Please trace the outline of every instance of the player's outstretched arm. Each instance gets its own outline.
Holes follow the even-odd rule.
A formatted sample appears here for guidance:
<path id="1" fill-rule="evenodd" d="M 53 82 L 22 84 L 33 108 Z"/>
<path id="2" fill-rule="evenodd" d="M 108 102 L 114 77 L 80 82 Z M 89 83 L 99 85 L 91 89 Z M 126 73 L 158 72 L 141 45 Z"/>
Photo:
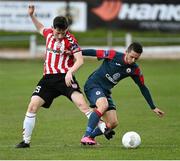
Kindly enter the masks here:
<path id="1" fill-rule="evenodd" d="M 91 56 L 96 57 L 96 50 L 92 49 L 86 49 L 82 50 L 82 55 L 85 56 Z"/>
<path id="2" fill-rule="evenodd" d="M 142 79 L 143 80 L 145 79 L 141 77 L 143 76 L 139 77 L 141 76 L 132 76 L 132 78 L 139 87 L 140 90 L 142 94 L 153 111 L 154 112 L 160 117 L 164 116 L 164 112 L 160 110 L 160 109 L 155 106 L 153 101 L 149 90 L 144 83 L 145 82 L 140 80 Z"/>
<path id="3" fill-rule="evenodd" d="M 85 56 L 91 56 L 96 57 L 99 59 L 97 60 L 106 59 L 113 59 L 116 54 L 117 53 L 113 50 L 105 50 L 97 49 L 99 50 L 89 49 L 85 49 L 83 50 L 82 51 L 82 55 Z"/>
<path id="4" fill-rule="evenodd" d="M 40 33 L 41 34 L 43 34 L 43 31 L 44 25 L 38 21 L 39 20 L 35 17 L 34 13 L 35 9 L 35 6 L 33 5 L 29 5 L 28 9 L 28 13 L 32 20 L 32 21 L 34 24 L 36 28 Z"/>
<path id="5" fill-rule="evenodd" d="M 160 117 L 162 117 L 164 114 L 164 112 L 162 111 L 154 105 L 150 92 L 146 86 L 144 85 L 142 86 L 140 86 L 140 88 L 141 92 L 149 105 L 154 112 Z"/>
<path id="6" fill-rule="evenodd" d="M 160 117 L 163 117 L 165 113 L 163 111 L 156 107 L 156 108 L 152 110 Z"/>

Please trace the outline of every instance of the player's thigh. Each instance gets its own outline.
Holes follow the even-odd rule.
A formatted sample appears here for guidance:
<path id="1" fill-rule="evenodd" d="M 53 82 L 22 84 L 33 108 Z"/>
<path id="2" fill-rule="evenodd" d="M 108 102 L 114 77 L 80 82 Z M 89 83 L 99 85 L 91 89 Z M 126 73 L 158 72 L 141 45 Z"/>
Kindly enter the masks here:
<path id="1" fill-rule="evenodd" d="M 107 110 L 108 106 L 108 101 L 105 94 L 104 93 L 103 89 L 101 87 L 98 87 L 94 88 L 86 89 L 85 92 L 86 96 L 90 103 L 91 108 L 92 107 L 96 107 L 97 108 L 99 112 L 103 113 Z"/>
<path id="2" fill-rule="evenodd" d="M 110 111 L 106 111 L 103 116 L 103 120 L 106 122 L 107 126 L 111 128 L 115 128 L 118 124 L 118 119 L 117 115 L 116 110 L 108 110 Z"/>
<path id="3" fill-rule="evenodd" d="M 74 103 L 79 109 L 81 112 L 85 113 L 89 111 L 90 109 L 86 101 L 85 100 L 85 99 L 82 93 L 78 92 L 79 91 L 75 91 L 71 94 L 71 98 Z"/>
<path id="4" fill-rule="evenodd" d="M 35 95 L 31 97 L 31 100 L 28 106 L 28 110 L 26 111 L 36 113 L 37 111 L 45 102 L 40 96 Z"/>
<path id="5" fill-rule="evenodd" d="M 96 106 L 99 112 L 101 112 L 103 114 L 108 108 L 108 101 L 106 97 L 105 96 L 103 97 L 99 97 L 96 101 Z"/>

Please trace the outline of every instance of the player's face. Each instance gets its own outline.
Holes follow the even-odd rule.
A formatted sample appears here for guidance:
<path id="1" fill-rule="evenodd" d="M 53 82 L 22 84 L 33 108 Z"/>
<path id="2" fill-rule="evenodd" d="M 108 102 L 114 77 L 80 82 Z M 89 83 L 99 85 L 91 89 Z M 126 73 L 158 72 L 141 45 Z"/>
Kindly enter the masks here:
<path id="1" fill-rule="evenodd" d="M 64 37 L 65 36 L 68 29 L 64 30 L 60 30 L 53 28 L 53 33 L 55 38 L 60 39 Z"/>
<path id="2" fill-rule="evenodd" d="M 134 52 L 136 51 L 131 50 L 131 51 L 126 53 L 125 60 L 127 64 L 132 64 L 136 62 L 139 58 L 141 54 Z"/>

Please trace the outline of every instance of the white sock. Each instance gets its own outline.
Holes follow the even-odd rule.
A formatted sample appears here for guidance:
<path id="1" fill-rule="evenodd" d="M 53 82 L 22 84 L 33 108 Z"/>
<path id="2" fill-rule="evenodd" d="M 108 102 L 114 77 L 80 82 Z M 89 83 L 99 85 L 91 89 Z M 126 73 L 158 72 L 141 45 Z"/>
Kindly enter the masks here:
<path id="1" fill-rule="evenodd" d="M 104 121 L 100 120 L 97 126 L 98 126 L 102 133 L 106 132 L 105 131 L 106 125 Z"/>
<path id="2" fill-rule="evenodd" d="M 102 133 L 106 132 L 105 131 L 106 125 L 104 121 L 100 120 L 97 126 L 98 126 Z M 84 114 L 87 116 L 88 120 L 90 116 L 93 111 L 89 111 Z"/>
<path id="3" fill-rule="evenodd" d="M 84 114 L 87 116 L 88 120 L 90 116 L 93 111 L 89 111 Z"/>
<path id="4" fill-rule="evenodd" d="M 27 112 L 24 120 L 23 127 L 23 139 L 25 142 L 26 143 L 30 143 L 32 132 L 35 125 L 35 122 L 36 114 L 34 113 Z"/>

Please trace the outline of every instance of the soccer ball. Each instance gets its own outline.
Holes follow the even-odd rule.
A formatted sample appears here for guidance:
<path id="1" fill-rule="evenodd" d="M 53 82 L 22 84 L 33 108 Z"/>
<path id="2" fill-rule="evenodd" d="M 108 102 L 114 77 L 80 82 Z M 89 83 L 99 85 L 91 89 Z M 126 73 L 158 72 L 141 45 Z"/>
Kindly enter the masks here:
<path id="1" fill-rule="evenodd" d="M 141 139 L 139 134 L 133 131 L 129 131 L 131 132 L 127 132 L 123 135 L 122 139 L 122 143 L 125 148 L 137 148 L 141 143 Z"/>

